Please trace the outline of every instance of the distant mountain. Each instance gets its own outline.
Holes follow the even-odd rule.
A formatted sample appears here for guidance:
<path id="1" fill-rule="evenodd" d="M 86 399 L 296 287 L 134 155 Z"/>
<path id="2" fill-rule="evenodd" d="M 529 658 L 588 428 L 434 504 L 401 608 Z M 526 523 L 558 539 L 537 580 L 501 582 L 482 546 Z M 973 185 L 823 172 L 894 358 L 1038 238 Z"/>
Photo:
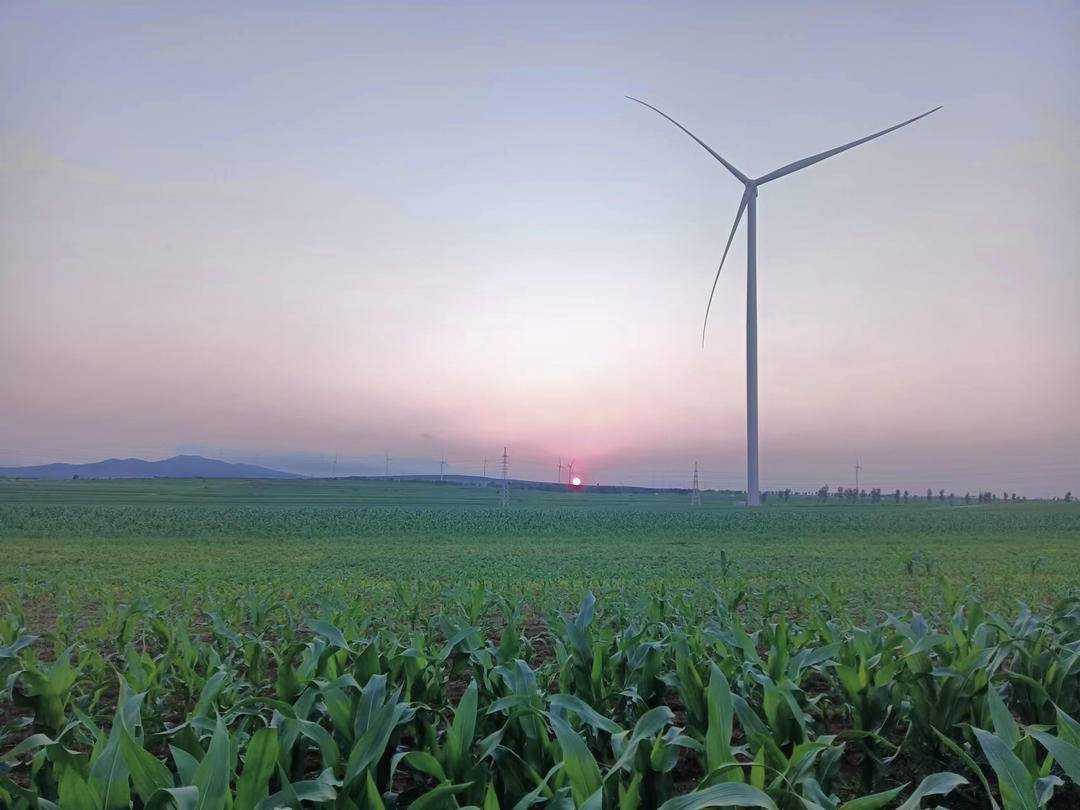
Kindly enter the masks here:
<path id="1" fill-rule="evenodd" d="M 249 464 L 236 464 L 194 455 L 179 455 L 158 461 L 148 461 L 136 458 L 120 459 L 115 458 L 87 464 L 71 464 L 61 463 L 33 466 L 0 468 L 0 477 L 46 479 L 70 479 L 75 477 L 91 479 L 168 477 L 173 478 L 255 478 L 298 479 L 304 476 Z"/>

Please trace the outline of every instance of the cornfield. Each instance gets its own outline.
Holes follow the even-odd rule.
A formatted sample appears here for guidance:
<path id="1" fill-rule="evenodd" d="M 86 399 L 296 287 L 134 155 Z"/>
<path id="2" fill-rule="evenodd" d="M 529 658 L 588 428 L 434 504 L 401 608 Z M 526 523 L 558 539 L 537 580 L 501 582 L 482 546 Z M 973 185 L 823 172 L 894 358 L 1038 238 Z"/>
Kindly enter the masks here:
<path id="1" fill-rule="evenodd" d="M 911 610 L 856 619 L 827 592 L 794 608 L 774 603 L 768 593 L 738 587 L 690 594 L 668 588 L 606 605 L 587 592 L 575 612 L 528 605 L 481 586 L 445 594 L 437 611 L 426 610 L 422 591 L 398 590 L 404 618 L 380 623 L 358 605 L 326 605 L 305 615 L 285 594 L 253 591 L 206 605 L 187 620 L 153 599 L 110 604 L 96 635 L 80 634 L 71 615 L 46 637 L 30 635 L 16 606 L 0 632 L 0 670 L 5 688 L 0 735 L 0 800 L 10 808 L 264 810 L 275 808 L 552 808 L 693 810 L 729 806 L 817 810 L 958 806 L 1015 809 L 1078 805 L 1080 790 L 1080 599 L 1072 595 L 1038 614 L 1021 606 L 1009 617 L 985 609 L 969 592 L 941 583 L 941 607 L 926 615 Z"/>

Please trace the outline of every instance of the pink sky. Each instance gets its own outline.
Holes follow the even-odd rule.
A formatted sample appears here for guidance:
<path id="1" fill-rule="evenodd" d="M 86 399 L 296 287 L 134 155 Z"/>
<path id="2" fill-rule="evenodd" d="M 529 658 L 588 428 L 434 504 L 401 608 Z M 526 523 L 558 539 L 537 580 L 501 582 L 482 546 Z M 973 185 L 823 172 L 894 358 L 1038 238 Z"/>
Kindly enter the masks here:
<path id="1" fill-rule="evenodd" d="M 1075 6 L 869 9 L 857 4 L 834 16 L 796 5 L 786 10 L 684 6 L 565 7 L 559 12 L 494 7 L 387 7 L 307 13 L 284 4 L 244 10 L 150 5 L 92 13 L 77 6 L 10 4 L 0 14 L 0 466 L 138 454 L 155 458 L 185 449 L 321 473 L 336 453 L 342 472 L 368 470 L 385 451 L 423 471 L 444 454 L 458 472 L 473 472 L 510 445 L 517 475 L 554 477 L 557 457 L 574 457 L 589 480 L 682 484 L 698 459 L 707 486 L 742 486 L 744 467 L 744 237 L 740 232 L 718 288 L 706 348 L 698 340 L 706 296 L 741 189 L 686 136 L 621 96 L 642 95 L 679 119 L 752 175 L 945 104 L 932 118 L 763 189 L 758 203 L 762 486 L 807 488 L 848 482 L 858 456 L 867 486 L 1057 493 L 1080 488 L 1080 168 Z"/>

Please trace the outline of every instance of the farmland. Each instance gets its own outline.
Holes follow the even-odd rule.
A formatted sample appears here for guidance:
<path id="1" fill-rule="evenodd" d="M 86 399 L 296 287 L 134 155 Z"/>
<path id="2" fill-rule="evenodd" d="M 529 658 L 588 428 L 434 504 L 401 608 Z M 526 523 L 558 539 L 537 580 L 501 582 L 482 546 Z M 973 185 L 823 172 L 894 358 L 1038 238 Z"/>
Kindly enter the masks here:
<path id="1" fill-rule="evenodd" d="M 1075 803 L 1080 734 L 1080 508 L 1048 503 L 819 505 L 798 498 L 749 512 L 721 493 L 706 493 L 699 511 L 679 495 L 515 492 L 511 510 L 497 510 L 497 493 L 479 488 L 379 481 L 0 481 L 0 673 L 8 682 L 0 704 L 0 795 L 16 806 L 177 807 L 505 807 L 686 808 L 724 805 L 837 808 L 857 796 L 880 795 L 862 806 L 988 806 L 988 795 L 1006 808 Z"/>

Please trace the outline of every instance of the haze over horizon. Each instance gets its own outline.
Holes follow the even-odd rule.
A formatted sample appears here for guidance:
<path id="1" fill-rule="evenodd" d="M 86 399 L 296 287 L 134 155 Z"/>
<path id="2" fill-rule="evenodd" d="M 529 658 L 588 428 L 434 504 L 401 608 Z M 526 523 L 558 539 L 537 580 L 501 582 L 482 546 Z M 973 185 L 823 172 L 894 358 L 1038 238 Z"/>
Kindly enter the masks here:
<path id="1" fill-rule="evenodd" d="M 744 231 L 740 229 L 717 289 L 706 347 L 699 347 L 706 298 L 742 190 L 715 161 L 669 124 L 623 97 L 635 94 L 673 115 L 738 167 L 755 175 L 943 105 L 945 109 L 905 129 L 768 186 L 759 199 L 758 254 L 762 488 L 850 485 L 857 457 L 865 487 L 1013 491 L 1034 497 L 1080 490 L 1080 132 L 1077 6 L 1065 3 L 849 6 L 842 12 L 805 6 L 601 4 L 555 6 L 396 4 L 321 10 L 316 16 L 293 4 L 104 6 L 11 3 L 0 11 L 0 467 L 193 453 L 316 475 L 380 470 L 387 451 L 396 471 L 477 473 L 510 446 L 513 476 L 554 479 L 556 458 L 575 459 L 587 482 L 678 486 L 700 461 L 704 487 L 744 488 Z"/>

